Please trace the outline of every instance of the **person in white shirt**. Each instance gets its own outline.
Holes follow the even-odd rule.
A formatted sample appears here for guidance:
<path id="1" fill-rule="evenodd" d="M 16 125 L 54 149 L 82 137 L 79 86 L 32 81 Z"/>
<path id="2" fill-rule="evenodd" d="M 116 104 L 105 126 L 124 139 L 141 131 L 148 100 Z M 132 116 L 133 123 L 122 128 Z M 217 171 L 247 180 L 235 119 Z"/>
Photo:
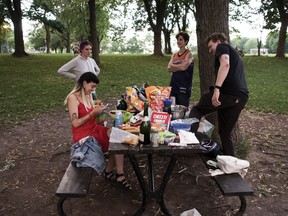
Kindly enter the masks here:
<path id="1" fill-rule="evenodd" d="M 60 68 L 59 67 L 58 73 L 62 74 L 62 75 L 71 79 L 74 79 L 76 83 L 77 82 L 81 75 L 86 72 L 92 72 L 97 76 L 99 75 L 100 71 L 100 69 L 93 58 L 89 57 L 91 56 L 92 48 L 92 44 L 88 41 L 84 41 L 80 43 L 79 50 L 79 55 L 67 63 L 65 64 Z M 95 101 L 96 99 L 96 92 L 92 92 L 92 96 Z"/>

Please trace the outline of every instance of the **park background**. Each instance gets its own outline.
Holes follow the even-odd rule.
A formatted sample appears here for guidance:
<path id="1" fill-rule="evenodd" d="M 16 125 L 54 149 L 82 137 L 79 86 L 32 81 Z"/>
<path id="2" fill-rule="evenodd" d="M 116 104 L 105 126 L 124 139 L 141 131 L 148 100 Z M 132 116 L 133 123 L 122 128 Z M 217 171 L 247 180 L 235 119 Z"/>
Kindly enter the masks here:
<path id="1" fill-rule="evenodd" d="M 88 37 L 86 13 L 71 13 L 77 9 L 87 9 L 85 1 L 70 1 L 61 8 L 70 11 L 63 18 L 73 14 L 74 21 L 81 20 L 71 30 L 73 40 L 68 44 L 60 43 L 56 55 L 54 49 L 48 50 L 42 24 L 37 24 L 38 28 L 30 32 L 36 35 L 35 39 L 41 39 L 38 47 L 33 42 L 34 50 L 29 51 L 26 43 L 25 48 L 27 54 L 22 58 L 15 58 L 15 53 L 0 53 L 0 121 L 0 140 L 2 144 L 0 150 L 0 176 L 1 180 L 0 193 L 0 215 L 56 215 L 56 199 L 55 192 L 69 161 L 69 147 L 71 143 L 71 134 L 69 120 L 63 100 L 74 85 L 72 81 L 57 74 L 57 69 L 75 56 L 72 52 L 73 46 Z M 239 120 L 239 128 L 243 137 L 241 148 L 237 153 L 251 163 L 246 179 L 255 191 L 255 196 L 248 198 L 247 215 L 287 215 L 287 136 L 288 126 L 287 107 L 287 57 L 276 57 L 280 23 L 276 22 L 274 50 L 271 55 L 250 55 L 246 53 L 243 58 L 250 94 L 250 99 Z M 104 41 L 108 39 L 108 54 L 99 52 L 100 68 L 100 83 L 97 90 L 100 99 L 110 104 L 108 109 L 114 109 L 126 87 L 135 84 L 140 85 L 147 81 L 154 85 L 168 85 L 170 77 L 166 70 L 170 56 L 163 47 L 161 51 L 163 57 L 156 57 L 153 49 L 146 54 L 139 53 L 139 46 L 146 42 L 153 43 L 153 37 L 147 38 L 132 49 L 128 49 L 122 28 L 108 25 L 115 34 L 114 42 L 110 36 L 99 43 L 105 50 Z M 189 158 L 184 158 L 177 165 L 170 182 L 167 196 L 168 206 L 176 213 L 195 207 L 205 216 L 212 212 L 216 215 L 229 215 L 231 210 L 224 197 L 208 183 L 210 178 L 203 170 L 203 164 Z M 137 182 L 128 161 L 126 161 L 127 174 L 136 190 L 131 194 L 127 194 L 109 185 L 100 177 L 94 177 L 90 197 L 81 201 L 71 201 L 70 205 L 73 215 L 103 215 L 120 215 L 131 215 L 137 208 L 140 199 Z M 195 54 L 195 68 L 191 103 L 196 103 L 200 95 L 201 81 L 199 69 L 199 57 L 191 42 L 192 49 Z M 8 48 L 13 48 L 13 42 L 9 44 L 14 32 L 12 22 L 5 16 L 5 20 L 10 26 L 1 30 L 1 44 L 8 42 Z M 194 177 L 200 175 L 202 179 L 199 189 L 195 189 Z M 159 215 L 158 209 L 149 208 L 150 215 Z M 165 164 L 165 158 L 158 161 L 160 169 Z M 171 35 L 171 42 L 178 31 L 176 27 Z M 191 34 L 195 34 L 192 26 L 186 30 Z M 237 35 L 231 25 L 228 32 Z M 81 3 L 83 7 L 73 8 L 74 4 Z M 118 24 L 124 24 L 123 19 L 118 18 Z M 188 169 L 181 174 L 177 173 L 184 168 Z M 46 46 L 39 54 L 40 47 Z M 116 204 L 111 208 L 111 200 Z M 257 31 L 261 33 L 262 25 Z M 210 208 L 216 204 L 217 208 Z M 178 49 L 173 44 L 173 49 Z M 123 12 L 117 12 L 122 16 Z M 115 11 L 111 9 L 107 12 Z M 61 20 L 59 16 L 56 20 Z M 136 39 L 140 39 L 137 34 Z"/>

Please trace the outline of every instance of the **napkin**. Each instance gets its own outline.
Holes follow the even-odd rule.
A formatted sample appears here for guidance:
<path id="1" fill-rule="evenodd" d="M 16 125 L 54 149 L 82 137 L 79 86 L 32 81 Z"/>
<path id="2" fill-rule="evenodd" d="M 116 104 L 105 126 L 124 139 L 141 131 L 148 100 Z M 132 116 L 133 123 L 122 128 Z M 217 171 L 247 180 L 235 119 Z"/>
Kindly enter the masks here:
<path id="1" fill-rule="evenodd" d="M 180 143 L 185 144 L 199 144 L 199 140 L 196 137 L 194 133 L 183 130 L 178 130 L 178 134 L 180 139 Z"/>
<path id="2" fill-rule="evenodd" d="M 172 142 L 167 144 L 169 145 L 167 146 L 177 146 L 184 147 L 188 145 L 185 143 L 178 143 Z"/>

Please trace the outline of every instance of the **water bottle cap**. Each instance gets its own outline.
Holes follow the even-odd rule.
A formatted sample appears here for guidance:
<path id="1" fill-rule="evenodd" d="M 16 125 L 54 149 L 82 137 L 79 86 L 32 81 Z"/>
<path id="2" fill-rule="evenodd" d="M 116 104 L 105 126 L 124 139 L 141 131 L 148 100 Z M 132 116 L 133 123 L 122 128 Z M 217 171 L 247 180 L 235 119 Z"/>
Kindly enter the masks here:
<path id="1" fill-rule="evenodd" d="M 164 100 L 164 104 L 167 105 L 171 105 L 172 103 L 172 101 L 170 99 L 166 98 Z"/>

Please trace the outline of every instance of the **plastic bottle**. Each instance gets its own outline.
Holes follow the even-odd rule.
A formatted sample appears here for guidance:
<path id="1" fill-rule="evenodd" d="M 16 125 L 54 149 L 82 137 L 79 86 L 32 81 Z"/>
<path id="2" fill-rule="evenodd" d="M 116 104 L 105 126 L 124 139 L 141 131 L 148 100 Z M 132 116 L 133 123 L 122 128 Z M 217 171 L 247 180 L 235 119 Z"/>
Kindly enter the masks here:
<path id="1" fill-rule="evenodd" d="M 159 145 L 158 141 L 159 137 L 158 130 L 156 127 L 152 127 L 151 130 L 151 143 L 152 147 L 158 147 Z"/>
<path id="2" fill-rule="evenodd" d="M 114 126 L 118 128 L 119 128 L 119 125 L 123 124 L 123 116 L 121 111 L 117 111 L 117 114 L 115 120 L 115 125 Z"/>
<path id="3" fill-rule="evenodd" d="M 171 114 L 171 107 L 172 101 L 167 98 L 165 100 L 164 98 L 164 103 L 163 112 L 167 112 L 167 113 Z"/>

